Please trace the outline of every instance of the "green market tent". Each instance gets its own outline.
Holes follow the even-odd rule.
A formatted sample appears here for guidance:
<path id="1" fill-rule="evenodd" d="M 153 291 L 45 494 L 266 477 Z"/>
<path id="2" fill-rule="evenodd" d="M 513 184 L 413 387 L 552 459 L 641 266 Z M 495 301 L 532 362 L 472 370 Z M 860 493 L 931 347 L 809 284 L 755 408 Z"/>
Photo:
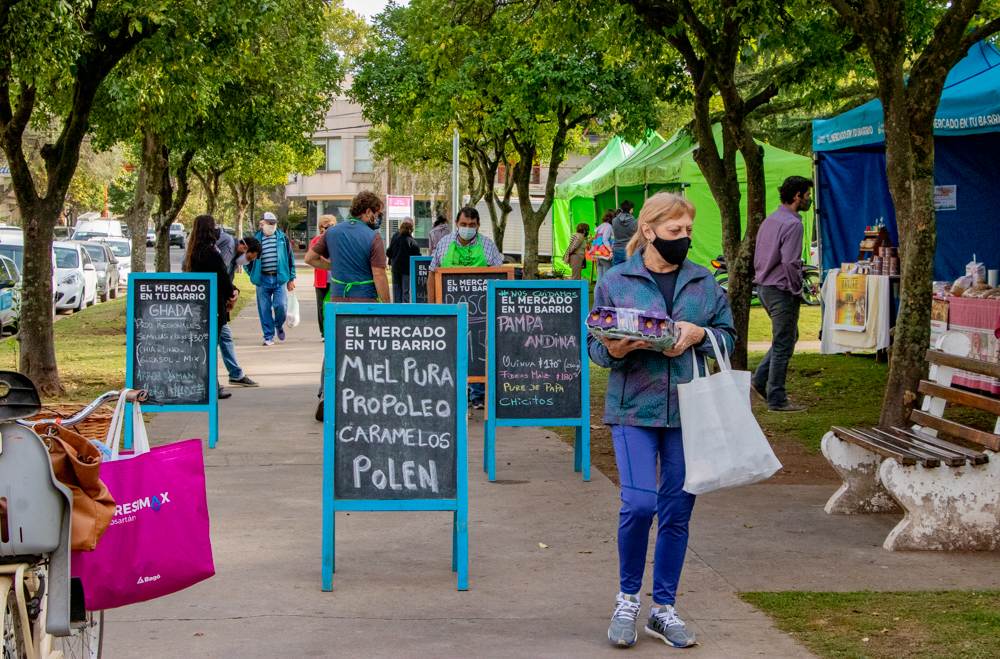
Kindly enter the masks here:
<path id="1" fill-rule="evenodd" d="M 561 260 L 575 226 L 581 222 L 585 222 L 592 226 L 596 223 L 596 209 L 592 183 L 610 172 L 633 153 L 633 147 L 616 135 L 599 154 L 571 177 L 556 186 L 552 209 L 554 245 L 560 245 L 558 252 L 553 251 L 553 263 L 556 270 L 568 274 L 571 270 Z"/>
<path id="2" fill-rule="evenodd" d="M 553 260 L 557 270 L 569 272 L 558 258 L 564 252 L 573 228 L 580 222 L 587 222 L 593 226 L 595 218 L 609 208 L 617 207 L 614 196 L 617 190 L 619 202 L 626 197 L 636 204 L 635 214 L 639 213 L 645 198 L 662 190 L 680 190 L 697 208 L 694 237 L 690 259 L 705 266 L 722 253 L 721 215 L 708 186 L 693 157 L 697 144 L 687 131 L 679 131 L 667 141 L 636 159 L 635 154 L 615 168 L 612 190 L 591 190 L 596 196 L 581 200 L 594 206 L 586 215 L 572 213 L 578 206 L 577 199 L 563 199 L 557 186 L 557 202 L 564 201 L 568 212 L 562 217 L 554 213 L 553 240 Z M 810 177 L 812 166 L 810 158 L 758 142 L 764 150 L 765 181 L 769 208 L 778 206 L 777 190 L 783 180 L 792 175 Z M 803 258 L 807 258 L 812 235 L 812 211 L 804 214 L 805 234 L 803 244 Z M 737 155 L 737 171 L 742 197 L 746 197 L 746 179 L 744 161 Z M 716 125 L 714 131 L 717 144 L 721 142 L 721 126 Z"/>

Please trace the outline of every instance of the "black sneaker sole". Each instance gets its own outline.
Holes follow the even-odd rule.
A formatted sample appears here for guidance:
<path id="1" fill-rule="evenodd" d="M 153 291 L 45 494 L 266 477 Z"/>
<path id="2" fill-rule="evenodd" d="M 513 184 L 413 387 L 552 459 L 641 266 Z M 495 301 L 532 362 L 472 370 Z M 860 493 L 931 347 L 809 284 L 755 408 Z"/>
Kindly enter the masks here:
<path id="1" fill-rule="evenodd" d="M 239 381 L 230 380 L 229 383 L 230 386 L 248 387 L 249 388 L 256 387 L 260 387 L 259 383 L 255 382 L 251 384 L 247 384 Z"/>

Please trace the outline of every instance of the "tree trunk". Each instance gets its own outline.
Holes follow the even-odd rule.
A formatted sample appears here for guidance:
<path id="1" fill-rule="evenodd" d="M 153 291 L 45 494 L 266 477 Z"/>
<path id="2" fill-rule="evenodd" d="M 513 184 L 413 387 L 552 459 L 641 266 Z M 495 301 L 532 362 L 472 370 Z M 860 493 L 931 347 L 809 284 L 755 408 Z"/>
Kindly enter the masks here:
<path id="1" fill-rule="evenodd" d="M 159 154 L 161 146 L 159 137 L 151 131 L 144 130 L 142 140 L 142 153 L 133 202 L 125 214 L 126 223 L 132 235 L 132 245 L 131 268 L 132 272 L 145 272 L 147 247 L 146 238 L 154 195 L 155 182 L 160 180 L 161 175 Z"/>
<path id="2" fill-rule="evenodd" d="M 244 226 L 249 207 L 249 190 L 247 185 L 241 182 L 230 182 L 229 186 L 233 196 L 236 214 L 236 224 L 235 228 L 237 237 L 242 237 L 244 234 Z"/>
<path id="3" fill-rule="evenodd" d="M 900 81 L 898 85 L 884 84 L 882 91 L 886 120 L 886 150 L 887 178 L 896 213 L 900 239 L 901 291 L 900 306 L 894 332 L 890 364 L 880 421 L 881 425 L 902 425 L 917 398 L 917 386 L 926 373 L 925 353 L 930 344 L 930 318 L 933 284 L 933 268 L 936 240 L 936 218 L 933 206 L 933 176 L 934 162 L 933 115 L 938 102 L 914 98 L 902 85 L 902 65 L 894 78 Z"/>
<path id="4" fill-rule="evenodd" d="M 727 267 L 730 273 L 730 282 L 737 281 L 738 285 L 729 291 L 731 304 L 737 336 L 745 339 L 737 342 L 732 359 L 733 365 L 739 369 L 747 369 L 749 325 L 754 275 L 754 258 L 757 235 L 766 213 L 766 189 L 763 150 L 754 142 L 752 133 L 744 127 L 743 142 L 740 147 L 746 167 L 747 193 L 746 205 L 747 211 L 747 220 L 743 236 L 736 250 L 736 258 L 730 261 L 727 253 Z M 738 213 L 734 225 L 739 226 Z"/>
<path id="5" fill-rule="evenodd" d="M 155 267 L 157 272 L 171 272 L 169 253 L 170 246 L 169 239 L 170 226 L 176 220 L 190 193 L 188 178 L 190 164 L 194 154 L 193 150 L 186 151 L 181 157 L 174 175 L 176 179 L 176 191 L 172 180 L 169 161 L 170 153 L 168 147 L 164 146 L 160 149 L 159 163 L 163 168 L 157 195 L 158 205 L 153 218 L 156 235 Z"/>
<path id="6" fill-rule="evenodd" d="M 20 345 L 20 359 L 19 370 L 33 381 L 44 396 L 58 396 L 64 392 L 60 382 L 54 345 L 53 320 L 53 271 L 51 237 L 62 205 L 49 200 L 41 200 L 34 204 L 21 206 L 24 235 L 24 252 L 22 277 L 23 285 L 20 326 L 18 341 Z"/>

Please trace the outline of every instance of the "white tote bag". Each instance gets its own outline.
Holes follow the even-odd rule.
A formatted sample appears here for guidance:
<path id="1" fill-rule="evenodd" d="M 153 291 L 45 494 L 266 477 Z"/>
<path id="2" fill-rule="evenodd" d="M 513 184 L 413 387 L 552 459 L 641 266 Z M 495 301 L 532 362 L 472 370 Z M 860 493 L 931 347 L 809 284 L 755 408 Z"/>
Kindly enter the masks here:
<path id="1" fill-rule="evenodd" d="M 301 320 L 300 313 L 300 306 L 297 297 L 294 293 L 288 293 L 286 317 L 288 325 L 293 328 L 299 325 Z"/>
<path id="2" fill-rule="evenodd" d="M 678 390 L 686 473 L 684 488 L 686 492 L 698 495 L 721 489 L 751 484 L 770 478 L 781 466 L 752 412 L 750 400 L 751 373 L 744 371 L 733 371 L 726 354 L 720 352 L 718 344 L 712 332 L 706 330 L 721 371 L 710 376 L 705 363 L 705 377 L 699 374 L 697 353 L 693 350 L 694 378 L 691 382 L 677 385 Z"/>

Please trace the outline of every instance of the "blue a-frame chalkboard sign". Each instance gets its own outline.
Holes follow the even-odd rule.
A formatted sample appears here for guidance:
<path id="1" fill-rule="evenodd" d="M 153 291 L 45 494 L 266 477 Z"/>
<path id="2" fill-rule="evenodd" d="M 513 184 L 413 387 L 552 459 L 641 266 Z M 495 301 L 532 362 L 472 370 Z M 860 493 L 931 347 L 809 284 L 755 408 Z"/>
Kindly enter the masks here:
<path id="1" fill-rule="evenodd" d="M 412 303 L 427 303 L 427 280 L 429 276 L 429 268 L 432 258 L 431 256 L 415 256 L 410 258 L 410 273 L 409 278 L 410 292 L 409 301 Z"/>
<path id="2" fill-rule="evenodd" d="M 457 590 L 468 590 L 469 569 L 468 537 L 467 376 L 467 311 L 462 305 L 328 303 L 325 318 L 324 450 L 322 496 L 322 591 L 332 590 L 335 561 L 335 514 L 339 511 L 453 511 L 452 568 L 457 574 Z"/>
<path id="3" fill-rule="evenodd" d="M 488 283 L 487 304 L 488 345 L 487 364 L 487 396 L 488 404 L 484 442 L 484 468 L 490 481 L 496 480 L 496 436 L 498 427 L 511 426 L 576 427 L 574 468 L 586 482 L 590 480 L 590 417 L 589 366 L 586 343 L 589 296 L 588 281 L 501 281 L 493 280 Z"/>
<path id="4" fill-rule="evenodd" d="M 218 440 L 217 323 L 217 283 L 215 274 L 195 273 L 131 273 L 129 277 L 127 297 L 126 388 L 146 389 L 150 398 L 142 406 L 143 412 L 204 412 L 208 414 L 208 448 L 215 448 Z M 131 404 L 127 404 L 125 446 L 131 449 L 132 433 Z"/>

